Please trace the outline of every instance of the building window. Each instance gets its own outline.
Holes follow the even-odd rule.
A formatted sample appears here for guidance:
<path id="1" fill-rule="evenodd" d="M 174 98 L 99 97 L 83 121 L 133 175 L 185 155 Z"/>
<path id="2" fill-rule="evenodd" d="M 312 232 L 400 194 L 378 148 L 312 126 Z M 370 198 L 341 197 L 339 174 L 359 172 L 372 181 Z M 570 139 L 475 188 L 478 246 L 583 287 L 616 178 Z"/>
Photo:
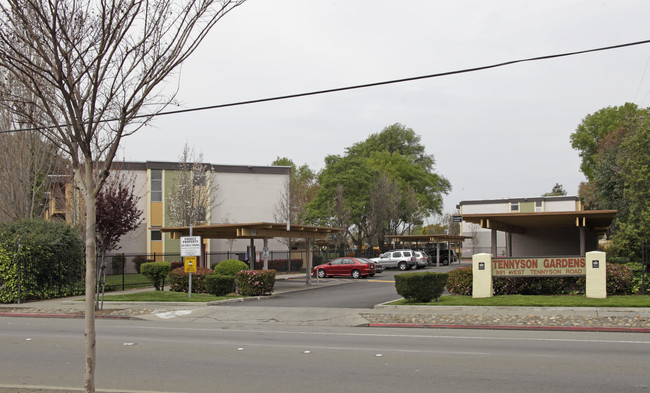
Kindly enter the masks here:
<path id="1" fill-rule="evenodd" d="M 162 170 L 151 170 L 151 202 L 162 202 Z"/>
<path id="2" fill-rule="evenodd" d="M 511 212 L 519 212 L 519 202 L 511 202 L 510 204 L 510 208 Z"/>
<path id="3" fill-rule="evenodd" d="M 535 212 L 543 212 L 543 201 L 536 201 L 535 204 Z"/>
<path id="4" fill-rule="evenodd" d="M 151 230 L 151 241 L 162 241 L 162 234 L 160 230 Z"/>

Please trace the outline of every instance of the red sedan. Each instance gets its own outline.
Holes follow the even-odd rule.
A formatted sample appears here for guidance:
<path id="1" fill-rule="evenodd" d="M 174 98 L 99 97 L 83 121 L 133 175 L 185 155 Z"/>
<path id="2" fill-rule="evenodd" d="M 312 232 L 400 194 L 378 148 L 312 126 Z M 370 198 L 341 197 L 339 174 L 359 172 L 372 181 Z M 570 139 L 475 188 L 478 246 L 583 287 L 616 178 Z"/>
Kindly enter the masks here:
<path id="1" fill-rule="evenodd" d="M 314 267 L 313 272 L 314 276 L 318 276 L 320 278 L 324 278 L 330 276 L 352 276 L 353 278 L 370 277 L 374 276 L 376 272 L 375 264 L 373 262 L 360 258 L 344 257 L 335 259 L 325 264 Z"/>

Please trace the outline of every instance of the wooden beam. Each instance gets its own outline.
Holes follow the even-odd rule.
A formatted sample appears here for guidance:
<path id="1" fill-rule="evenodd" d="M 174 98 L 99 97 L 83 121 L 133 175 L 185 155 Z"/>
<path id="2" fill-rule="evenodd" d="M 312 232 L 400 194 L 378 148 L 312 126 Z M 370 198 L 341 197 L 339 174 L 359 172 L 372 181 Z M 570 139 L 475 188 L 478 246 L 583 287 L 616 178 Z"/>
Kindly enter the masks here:
<path id="1" fill-rule="evenodd" d="M 280 237 L 303 238 L 309 238 L 321 240 L 327 239 L 329 232 L 317 232 L 301 230 L 293 230 L 289 231 L 277 229 L 266 229 L 244 228 L 237 228 L 237 236 L 246 238 L 255 237 L 263 238 L 266 237 Z"/>
<path id="2" fill-rule="evenodd" d="M 525 234 L 525 228 L 513 225 L 510 225 L 499 221 L 487 219 L 488 224 L 487 229 L 495 229 L 499 231 L 506 232 L 510 233 Z"/>

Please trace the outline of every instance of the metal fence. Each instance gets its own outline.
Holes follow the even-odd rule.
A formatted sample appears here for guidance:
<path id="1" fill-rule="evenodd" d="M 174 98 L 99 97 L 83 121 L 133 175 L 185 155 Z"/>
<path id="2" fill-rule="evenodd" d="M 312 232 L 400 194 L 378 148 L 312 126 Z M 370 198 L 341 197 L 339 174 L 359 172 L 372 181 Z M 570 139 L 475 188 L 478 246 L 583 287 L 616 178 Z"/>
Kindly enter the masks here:
<path id="1" fill-rule="evenodd" d="M 121 290 L 149 285 L 149 281 L 139 274 L 141 264 L 148 262 L 169 262 L 180 265 L 183 259 L 179 253 L 128 254 L 122 253 L 117 253 L 98 258 L 98 274 L 105 275 L 106 291 Z M 268 262 L 268 268 L 283 273 L 304 273 L 306 269 L 307 250 L 287 250 L 285 251 L 269 251 Z M 343 250 L 313 250 L 313 264 L 316 265 L 341 256 L 353 256 L 374 257 L 373 250 L 362 250 L 358 252 L 354 249 L 347 249 Z M 214 268 L 220 262 L 233 259 L 243 261 L 249 264 L 249 257 L 246 251 L 224 251 L 222 252 L 209 252 L 205 254 L 205 261 L 200 261 L 199 266 Z M 254 269 L 263 269 L 264 258 L 261 253 L 256 253 Z"/>

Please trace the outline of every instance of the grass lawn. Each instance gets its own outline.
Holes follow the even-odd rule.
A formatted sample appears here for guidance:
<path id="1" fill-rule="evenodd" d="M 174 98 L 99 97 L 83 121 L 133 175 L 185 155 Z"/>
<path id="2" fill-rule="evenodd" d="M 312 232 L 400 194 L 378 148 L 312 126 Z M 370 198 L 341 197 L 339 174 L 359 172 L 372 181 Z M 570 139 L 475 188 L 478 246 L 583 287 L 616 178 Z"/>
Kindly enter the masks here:
<path id="1" fill-rule="evenodd" d="M 106 295 L 103 300 L 108 302 L 113 301 L 127 302 L 131 301 L 136 302 L 206 302 L 243 297 L 238 295 L 226 296 L 222 296 L 220 297 L 212 295 L 200 293 L 193 293 L 190 299 L 187 293 L 182 292 L 162 291 L 147 291 L 130 294 L 112 295 Z"/>
<path id="2" fill-rule="evenodd" d="M 599 299 L 587 298 L 583 295 L 579 296 L 537 296 L 515 295 L 506 295 L 494 296 L 490 298 L 473 298 L 469 296 L 449 295 L 451 296 L 442 296 L 438 302 L 426 303 L 409 303 L 403 299 L 388 304 L 393 305 L 415 305 L 438 306 L 514 306 L 537 307 L 633 307 L 637 308 L 650 307 L 650 295 L 616 296 L 610 296 L 605 299 Z"/>
<path id="3" fill-rule="evenodd" d="M 141 274 L 132 273 L 130 274 L 124 274 L 124 286 L 129 289 L 147 287 L 153 287 L 152 282 L 145 277 L 145 276 Z M 122 275 L 106 275 L 106 287 L 113 287 L 121 291 L 122 285 Z"/>

